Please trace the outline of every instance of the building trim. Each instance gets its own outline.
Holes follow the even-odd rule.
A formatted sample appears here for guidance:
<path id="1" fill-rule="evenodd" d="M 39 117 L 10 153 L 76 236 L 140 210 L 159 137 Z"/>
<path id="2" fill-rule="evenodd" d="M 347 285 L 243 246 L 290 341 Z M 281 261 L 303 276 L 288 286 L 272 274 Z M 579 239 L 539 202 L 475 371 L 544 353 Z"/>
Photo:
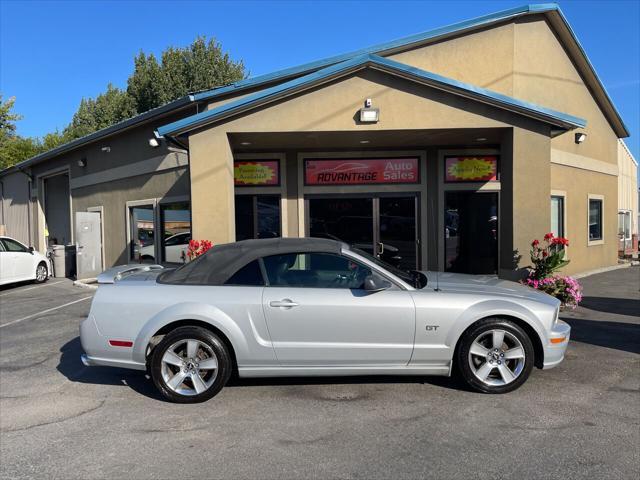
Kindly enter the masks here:
<path id="1" fill-rule="evenodd" d="M 91 174 L 85 175 L 71 179 L 70 184 L 70 189 L 76 189 L 98 184 L 129 178 L 140 175 L 149 174 L 176 168 L 185 167 L 188 165 L 188 154 L 177 152 L 171 152 L 171 153 L 154 157 L 149 159 L 133 163 Z"/>
<path id="2" fill-rule="evenodd" d="M 605 245 L 605 232 L 604 228 L 605 222 L 605 196 L 601 194 L 596 194 L 588 193 L 587 204 L 587 245 L 588 247 L 600 245 Z M 596 240 L 590 240 L 589 235 L 589 221 L 590 219 L 589 204 L 591 200 L 597 200 L 601 201 L 601 238 Z"/>
<path id="3" fill-rule="evenodd" d="M 606 162 L 592 158 L 552 148 L 550 156 L 551 162 L 553 164 L 576 168 L 583 170 L 614 176 L 618 176 L 618 165 Z"/>
<path id="4" fill-rule="evenodd" d="M 568 214 L 567 216 L 568 208 L 568 195 L 566 191 L 562 190 L 558 190 L 552 189 L 550 193 L 550 197 L 563 197 L 563 238 L 570 238 L 570 235 L 568 225 Z M 569 261 L 569 251 L 570 245 L 564 247 L 565 253 L 564 259 Z"/>

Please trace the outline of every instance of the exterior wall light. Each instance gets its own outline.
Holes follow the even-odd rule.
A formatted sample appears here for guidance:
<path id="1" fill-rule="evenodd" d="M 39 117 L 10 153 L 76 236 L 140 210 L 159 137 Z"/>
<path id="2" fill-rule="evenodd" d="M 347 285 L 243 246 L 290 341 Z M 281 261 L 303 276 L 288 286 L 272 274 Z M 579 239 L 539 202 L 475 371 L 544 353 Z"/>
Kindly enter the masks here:
<path id="1" fill-rule="evenodd" d="M 575 142 L 576 144 L 580 144 L 584 142 L 586 140 L 587 136 L 587 134 L 585 133 L 576 133 L 575 136 Z"/>
<path id="2" fill-rule="evenodd" d="M 85 158 L 80 158 L 77 163 L 79 167 L 86 167 L 87 163 L 87 159 Z"/>
<path id="3" fill-rule="evenodd" d="M 158 139 L 154 138 L 150 138 L 148 142 L 150 147 L 155 148 L 160 146 Z"/>
<path id="4" fill-rule="evenodd" d="M 365 107 L 360 109 L 360 122 L 367 123 L 377 123 L 379 120 L 379 108 L 372 108 L 372 101 L 369 97 L 365 102 Z"/>

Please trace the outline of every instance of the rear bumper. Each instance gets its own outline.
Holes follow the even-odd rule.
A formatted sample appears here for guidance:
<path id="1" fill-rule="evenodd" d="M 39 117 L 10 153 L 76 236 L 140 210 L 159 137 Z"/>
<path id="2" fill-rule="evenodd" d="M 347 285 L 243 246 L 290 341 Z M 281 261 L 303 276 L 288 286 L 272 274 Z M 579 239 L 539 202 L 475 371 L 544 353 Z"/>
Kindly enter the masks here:
<path id="1" fill-rule="evenodd" d="M 571 328 L 567 323 L 559 319 L 550 332 L 548 343 L 544 347 L 544 358 L 543 369 L 549 369 L 554 367 L 563 361 L 566 349 L 569 343 Z"/>
<path id="2" fill-rule="evenodd" d="M 82 347 L 85 353 L 81 355 L 81 361 L 86 366 L 105 366 L 141 370 L 146 370 L 146 364 L 132 361 L 132 348 L 124 348 L 111 346 L 99 330 L 93 316 L 89 315 L 80 325 L 80 338 Z"/>
<path id="3" fill-rule="evenodd" d="M 86 354 L 81 354 L 80 358 L 84 366 L 106 366 L 139 370 L 146 370 L 146 366 L 137 362 L 117 360 L 93 357 Z"/>

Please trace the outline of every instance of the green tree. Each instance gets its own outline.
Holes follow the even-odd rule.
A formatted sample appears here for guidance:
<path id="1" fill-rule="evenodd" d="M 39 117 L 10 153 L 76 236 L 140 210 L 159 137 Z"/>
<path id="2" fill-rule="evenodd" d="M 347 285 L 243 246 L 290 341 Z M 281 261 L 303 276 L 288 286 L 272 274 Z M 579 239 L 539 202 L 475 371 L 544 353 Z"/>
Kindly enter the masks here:
<path id="1" fill-rule="evenodd" d="M 210 89 L 232 83 L 245 78 L 245 68 L 242 61 L 233 61 L 229 55 L 222 50 L 220 43 L 212 39 L 208 40 L 204 37 L 198 37 L 189 47 L 169 47 L 162 52 L 160 64 L 153 54 L 146 55 L 143 51 L 139 53 L 134 60 L 134 71 L 128 80 L 127 92 L 134 99 L 137 113 L 141 113 L 169 102 L 193 92 Z"/>
<path id="2" fill-rule="evenodd" d="M 29 138 L 23 138 L 16 134 L 16 122 L 23 117 L 13 111 L 16 97 L 12 97 L 5 101 L 2 100 L 2 96 L 0 93 L 0 169 L 7 168 L 24 159 L 33 156 L 40 152 L 40 148 L 37 142 Z"/>
<path id="3" fill-rule="evenodd" d="M 127 119 L 136 114 L 133 99 L 124 91 L 110 84 L 108 84 L 106 92 L 101 94 L 95 99 L 87 99 L 83 98 L 78 109 L 74 115 L 70 124 L 64 129 L 62 137 L 67 141 L 79 138 Z M 57 137 L 50 140 L 55 143 Z"/>

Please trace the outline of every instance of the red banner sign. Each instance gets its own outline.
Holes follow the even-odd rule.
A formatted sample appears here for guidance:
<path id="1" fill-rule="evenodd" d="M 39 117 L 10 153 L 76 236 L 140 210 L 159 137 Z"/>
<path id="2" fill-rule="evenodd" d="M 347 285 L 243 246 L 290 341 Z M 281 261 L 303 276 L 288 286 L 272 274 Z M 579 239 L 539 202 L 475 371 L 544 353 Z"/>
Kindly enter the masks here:
<path id="1" fill-rule="evenodd" d="M 279 185 L 279 161 L 275 160 L 261 161 L 234 161 L 234 181 L 236 186 L 275 186 Z"/>
<path id="2" fill-rule="evenodd" d="M 497 156 L 459 156 L 455 157 L 446 157 L 445 164 L 445 182 L 472 182 L 493 181 L 497 180 L 498 159 Z"/>
<path id="3" fill-rule="evenodd" d="M 305 185 L 343 185 L 419 183 L 419 163 L 417 158 L 395 158 L 393 159 L 351 159 L 331 160 L 325 159 L 317 160 L 305 159 Z"/>

